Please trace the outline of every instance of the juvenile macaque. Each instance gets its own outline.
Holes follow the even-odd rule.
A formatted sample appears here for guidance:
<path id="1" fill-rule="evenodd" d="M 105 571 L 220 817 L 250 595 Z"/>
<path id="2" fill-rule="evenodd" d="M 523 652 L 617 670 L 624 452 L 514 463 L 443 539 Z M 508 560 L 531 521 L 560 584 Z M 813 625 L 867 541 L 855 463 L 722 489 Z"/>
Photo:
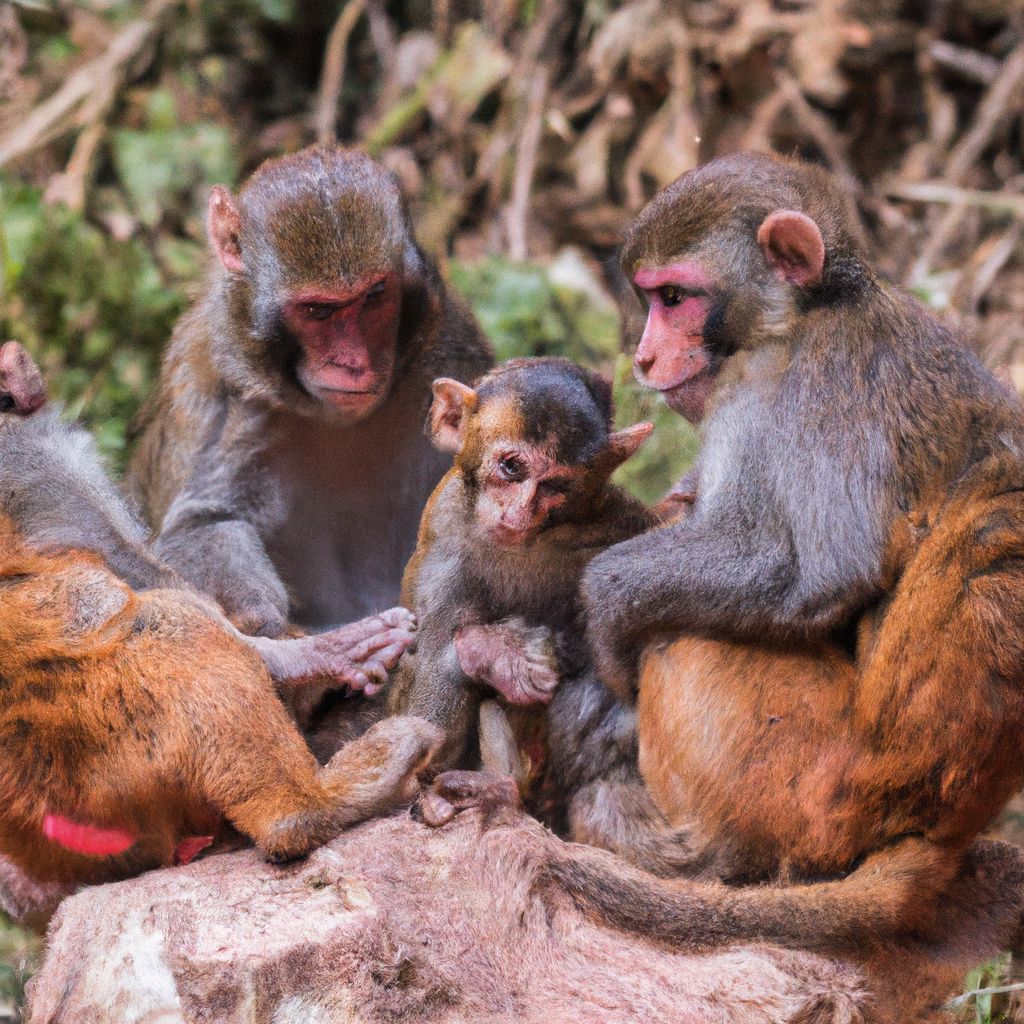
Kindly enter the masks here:
<path id="1" fill-rule="evenodd" d="M 578 582 L 590 559 L 610 545 L 656 524 L 656 515 L 608 481 L 612 473 L 642 445 L 652 426 L 644 423 L 613 433 L 611 387 L 603 378 L 561 359 L 513 360 L 484 376 L 475 389 L 446 378 L 435 382 L 430 424 L 435 445 L 455 454 L 455 465 L 433 494 L 421 523 L 418 547 L 404 578 L 402 599 L 420 617 L 416 652 L 404 659 L 389 699 L 392 710 L 420 716 L 445 728 L 446 740 L 439 762 L 451 767 L 483 765 L 494 773 L 517 776 L 533 809 L 561 832 L 620 852 L 656 870 L 674 871 L 691 855 L 684 838 L 666 827 L 638 777 L 635 716 L 606 690 L 595 675 L 585 645 Z M 484 698 L 496 691 L 506 708 Z"/>
<path id="2" fill-rule="evenodd" d="M 673 822 L 693 822 L 723 856 L 722 873 L 735 879 L 814 879 L 843 873 L 876 851 L 932 859 L 933 873 L 918 897 L 906 902 L 902 926 L 911 930 L 935 912 L 931 897 L 957 869 L 965 849 L 1024 780 L 1024 419 L 1019 401 L 990 375 L 967 348 L 917 302 L 880 282 L 854 239 L 836 183 L 824 172 L 768 157 L 735 155 L 688 173 L 653 200 L 628 233 L 622 265 L 649 305 L 647 326 L 636 355 L 636 376 L 703 429 L 692 508 L 671 525 L 618 545 L 593 560 L 584 577 L 590 639 L 605 677 L 625 699 L 639 691 L 642 769 L 656 799 Z M 607 865 L 592 872 L 576 864 L 567 868 L 575 891 L 621 923 L 687 942 L 687 909 L 675 890 L 633 877 L 619 887 Z M 855 657 L 835 641 L 855 634 Z"/>
<path id="3" fill-rule="evenodd" d="M 422 434 L 434 378 L 474 379 L 490 365 L 491 353 L 468 308 L 448 291 L 433 264 L 416 245 L 405 204 L 393 178 L 368 157 L 355 151 L 316 147 L 264 163 L 235 196 L 217 185 L 209 198 L 209 232 L 215 259 L 205 294 L 177 325 L 130 473 L 158 535 L 155 553 L 194 586 L 215 598 L 242 632 L 277 637 L 289 622 L 318 630 L 394 605 L 425 500 L 450 463 Z"/>
<path id="4" fill-rule="evenodd" d="M 41 378 L 22 347 L 7 342 L 0 354 L 0 457 L 0 645 L 4 652 L 0 722 L 0 852 L 38 881 L 98 881 L 187 860 L 212 840 L 225 820 L 250 838 L 273 861 L 300 856 L 348 826 L 411 798 L 417 773 L 441 735 L 423 720 L 397 718 L 381 723 L 319 768 L 273 689 L 298 687 L 321 676 L 359 688 L 379 683 L 414 637 L 411 617 L 401 609 L 323 636 L 275 641 L 240 636 L 209 599 L 168 579 L 145 550 L 144 533 L 105 476 L 87 434 L 46 410 Z"/>

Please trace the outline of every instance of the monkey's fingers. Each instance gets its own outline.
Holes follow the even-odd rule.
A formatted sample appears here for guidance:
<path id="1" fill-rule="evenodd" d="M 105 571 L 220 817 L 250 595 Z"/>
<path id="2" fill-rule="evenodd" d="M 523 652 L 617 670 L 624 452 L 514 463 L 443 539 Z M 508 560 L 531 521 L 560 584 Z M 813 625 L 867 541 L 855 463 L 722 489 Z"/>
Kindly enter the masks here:
<path id="1" fill-rule="evenodd" d="M 416 816 L 430 826 L 437 827 L 447 823 L 459 812 L 474 807 L 482 808 L 488 815 L 502 809 L 520 807 L 519 789 L 514 779 L 482 771 L 453 770 L 444 772 L 436 777 L 417 803 Z"/>
<path id="2" fill-rule="evenodd" d="M 351 648 L 365 641 L 371 641 L 376 637 L 396 629 L 416 631 L 416 619 L 413 613 L 402 607 L 396 607 L 337 628 L 321 635 L 321 639 L 334 644 L 339 648 Z"/>
<path id="3" fill-rule="evenodd" d="M 394 663 L 415 642 L 416 636 L 415 632 L 407 628 L 401 627 L 394 627 L 371 637 L 345 649 L 345 656 L 354 662 L 362 662 L 369 659 L 382 660 L 381 656 L 383 651 L 398 647 L 398 653 Z"/>

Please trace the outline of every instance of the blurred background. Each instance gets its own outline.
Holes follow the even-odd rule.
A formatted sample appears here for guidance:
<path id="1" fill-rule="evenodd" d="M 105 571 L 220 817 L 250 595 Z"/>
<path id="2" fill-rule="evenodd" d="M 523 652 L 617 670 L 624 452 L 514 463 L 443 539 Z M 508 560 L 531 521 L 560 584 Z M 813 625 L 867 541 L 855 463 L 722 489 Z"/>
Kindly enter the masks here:
<path id="1" fill-rule="evenodd" d="M 1024 0 L 484 0 L 226 0 L 0 1 L 0 338 L 18 337 L 38 356 L 57 396 L 91 425 L 115 467 L 124 463 L 126 428 L 152 382 L 172 324 L 194 293 L 206 262 L 204 212 L 210 183 L 236 184 L 264 158 L 319 140 L 361 145 L 395 172 L 410 198 L 421 241 L 472 303 L 500 355 L 562 353 L 616 374 L 620 421 L 656 418 L 655 440 L 629 468 L 625 482 L 645 498 L 656 498 L 691 458 L 695 441 L 684 424 L 634 389 L 622 349 L 637 337 L 638 313 L 621 284 L 614 255 L 623 227 L 653 193 L 696 163 L 739 148 L 770 149 L 820 162 L 838 175 L 884 273 L 960 324 L 983 358 L 1024 391 Z M 21 932 L 0 930 L 0 1019 L 16 1019 L 19 993 L 36 945 Z M 967 999 L 959 1011 L 965 1020 L 988 1020 L 1001 1006 L 992 996 Z M 999 976 L 1000 963 L 968 984 Z"/>

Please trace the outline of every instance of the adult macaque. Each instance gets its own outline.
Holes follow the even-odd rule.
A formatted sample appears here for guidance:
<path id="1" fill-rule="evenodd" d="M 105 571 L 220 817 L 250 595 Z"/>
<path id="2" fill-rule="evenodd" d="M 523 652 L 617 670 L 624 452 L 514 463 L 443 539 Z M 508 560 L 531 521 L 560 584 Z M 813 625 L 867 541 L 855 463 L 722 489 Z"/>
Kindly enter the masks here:
<path id="1" fill-rule="evenodd" d="M 39 553 L 71 548 L 97 554 L 116 575 L 135 590 L 186 587 L 181 578 L 150 552 L 148 532 L 108 476 L 86 430 L 62 422 L 55 410 L 46 407 L 46 390 L 40 372 L 24 348 L 13 340 L 0 347 L 0 513 L 8 516 L 27 547 Z M 245 636 L 244 641 L 259 652 L 285 697 L 301 697 L 304 705 L 311 703 L 310 690 L 345 687 L 372 694 L 387 682 L 389 673 L 415 636 L 413 615 L 398 607 L 319 635 L 275 640 Z"/>
<path id="2" fill-rule="evenodd" d="M 437 762 L 449 766 L 484 766 L 494 773 L 516 776 L 532 809 L 561 833 L 612 849 L 655 870 L 675 871 L 692 856 L 685 837 L 667 828 L 638 775 L 634 711 L 620 704 L 596 678 L 586 649 L 578 586 L 584 568 L 598 552 L 657 523 L 655 515 L 608 480 L 649 435 L 650 423 L 612 432 L 612 388 L 603 378 L 562 359 L 515 359 L 487 374 L 474 389 L 447 378 L 435 382 L 430 424 L 435 445 L 455 455 L 455 465 L 436 488 L 421 522 L 418 545 L 403 582 L 402 601 L 419 615 L 419 633 L 415 654 L 406 655 L 388 699 L 392 711 L 421 716 L 445 729 L 447 739 Z M 436 803 L 425 810 L 435 825 L 447 811 Z M 496 691 L 505 707 L 485 696 Z"/>
<path id="3" fill-rule="evenodd" d="M 423 720 L 392 718 L 345 747 L 321 770 L 274 693 L 274 685 L 297 687 L 320 675 L 358 687 L 385 674 L 413 639 L 412 622 L 401 608 L 376 621 L 321 636 L 278 641 L 240 636 L 209 599 L 162 577 L 158 563 L 147 561 L 142 531 L 103 473 L 87 433 L 46 411 L 41 377 L 24 350 L 10 341 L 0 351 L 0 454 L 0 643 L 4 649 L 3 699 L 0 721 L 5 756 L 0 769 L 0 852 L 38 881 L 98 881 L 187 860 L 211 840 L 223 818 L 251 838 L 269 859 L 280 860 L 303 855 L 350 824 L 388 810 L 412 796 L 417 773 L 441 735 Z M 114 567 L 139 568 L 144 579 L 135 590 Z"/>
<path id="4" fill-rule="evenodd" d="M 607 678 L 626 699 L 639 688 L 642 769 L 660 805 L 674 822 L 693 821 L 723 856 L 722 873 L 735 878 L 816 878 L 842 873 L 877 851 L 933 861 L 927 887 L 904 907 L 903 928 L 914 929 L 934 912 L 929 893 L 957 871 L 963 852 L 1024 780 L 1024 467 L 1024 422 L 1019 401 L 984 369 L 964 345 L 915 301 L 879 282 L 853 238 L 836 185 L 824 172 L 767 157 L 737 155 L 688 173 L 653 200 L 628 234 L 622 265 L 651 307 L 636 359 L 637 376 L 703 429 L 691 511 L 671 525 L 615 547 L 592 561 L 584 578 L 591 642 Z M 687 942 L 687 904 L 672 888 L 574 864 L 566 868 L 576 892 L 619 922 Z M 856 626 L 854 660 L 830 639 Z"/>
<path id="5" fill-rule="evenodd" d="M 261 165 L 235 197 L 217 185 L 209 198 L 209 232 L 216 259 L 205 295 L 176 326 L 158 390 L 143 418 L 145 428 L 130 472 L 159 536 L 155 552 L 193 585 L 214 597 L 242 631 L 276 637 L 289 622 L 320 629 L 362 616 L 396 602 L 403 567 L 414 549 L 416 527 L 426 499 L 449 463 L 421 433 L 433 379 L 441 375 L 470 380 L 490 366 L 491 354 L 468 309 L 447 290 L 435 267 L 416 245 L 406 208 L 394 179 L 361 152 L 312 148 Z"/>

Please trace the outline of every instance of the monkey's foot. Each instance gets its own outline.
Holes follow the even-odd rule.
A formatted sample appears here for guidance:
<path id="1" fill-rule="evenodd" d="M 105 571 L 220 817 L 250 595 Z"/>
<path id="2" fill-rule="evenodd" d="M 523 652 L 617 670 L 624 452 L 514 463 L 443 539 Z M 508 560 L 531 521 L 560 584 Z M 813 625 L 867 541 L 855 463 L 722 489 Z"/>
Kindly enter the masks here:
<path id="1" fill-rule="evenodd" d="M 530 627 L 521 618 L 511 618 L 498 623 L 466 626 L 456 631 L 454 645 L 461 666 L 467 677 L 491 686 L 512 705 L 526 705 L 550 702 L 560 679 L 552 635 L 546 627 Z"/>
<path id="2" fill-rule="evenodd" d="M 449 822 L 461 811 L 474 807 L 482 807 L 488 816 L 504 808 L 518 808 L 520 804 L 519 791 L 514 779 L 485 772 L 453 770 L 440 774 L 424 792 L 413 809 L 414 817 L 432 827 L 439 827 Z"/>
<path id="3" fill-rule="evenodd" d="M 282 863 L 304 856 L 348 827 L 371 818 L 384 815 L 413 799 L 419 788 L 417 775 L 426 768 L 443 739 L 442 731 L 424 719 L 411 716 L 394 716 L 377 723 L 361 736 L 342 747 L 319 773 L 321 793 L 312 801 L 268 822 L 264 826 L 251 829 L 251 833 L 265 859 L 274 863 Z"/>

